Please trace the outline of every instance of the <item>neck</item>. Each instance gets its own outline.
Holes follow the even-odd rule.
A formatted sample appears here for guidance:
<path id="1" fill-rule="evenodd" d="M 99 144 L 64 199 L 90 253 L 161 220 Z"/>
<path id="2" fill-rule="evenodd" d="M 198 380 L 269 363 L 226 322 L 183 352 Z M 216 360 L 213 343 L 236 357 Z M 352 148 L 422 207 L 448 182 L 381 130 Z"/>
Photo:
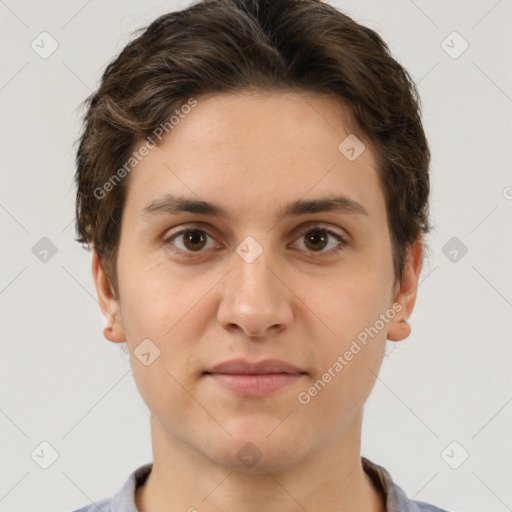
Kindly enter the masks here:
<path id="1" fill-rule="evenodd" d="M 151 424 L 153 451 L 153 468 L 144 485 L 136 491 L 135 502 L 139 512 L 219 512 L 225 510 L 237 510 L 243 512 L 260 512 L 264 503 L 266 512 L 302 512 L 306 510 L 336 510 L 346 512 L 366 511 L 371 512 L 385 512 L 385 507 L 383 499 L 373 486 L 369 477 L 363 470 L 360 454 L 361 413 L 349 428 L 331 443 L 292 467 L 277 472 L 261 471 L 257 472 L 233 470 L 219 465 L 168 434 L 155 417 L 151 415 Z"/>

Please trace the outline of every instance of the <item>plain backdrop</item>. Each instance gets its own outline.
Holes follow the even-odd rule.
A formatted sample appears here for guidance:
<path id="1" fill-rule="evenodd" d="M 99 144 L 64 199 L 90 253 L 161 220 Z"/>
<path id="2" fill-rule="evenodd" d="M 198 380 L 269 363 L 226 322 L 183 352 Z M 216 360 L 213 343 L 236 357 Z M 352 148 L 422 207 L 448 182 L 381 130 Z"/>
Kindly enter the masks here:
<path id="1" fill-rule="evenodd" d="M 419 86 L 424 122 L 432 153 L 432 232 L 409 339 L 390 346 L 374 389 L 365 407 L 362 454 L 385 467 L 411 498 L 431 502 L 452 511 L 487 512 L 512 510 L 512 376 L 511 337 L 512 285 L 511 225 L 512 1 L 508 0 L 451 1 L 441 0 L 342 0 L 330 3 L 379 33 Z M 103 320 L 97 303 L 90 270 L 91 255 L 74 240 L 74 160 L 80 124 L 79 103 L 98 86 L 104 67 L 123 49 L 133 31 L 166 12 L 187 6 L 189 2 L 117 0 L 61 1 L 6 0 L 0 2 L 0 45 L 1 171 L 0 206 L 2 264 L 0 278 L 1 323 L 0 394 L 0 511 L 66 511 L 112 495 L 136 467 L 152 460 L 148 413 L 134 384 L 127 356 L 121 348 L 102 338 Z M 53 457 L 58 457 L 46 470 L 40 466 Z"/>

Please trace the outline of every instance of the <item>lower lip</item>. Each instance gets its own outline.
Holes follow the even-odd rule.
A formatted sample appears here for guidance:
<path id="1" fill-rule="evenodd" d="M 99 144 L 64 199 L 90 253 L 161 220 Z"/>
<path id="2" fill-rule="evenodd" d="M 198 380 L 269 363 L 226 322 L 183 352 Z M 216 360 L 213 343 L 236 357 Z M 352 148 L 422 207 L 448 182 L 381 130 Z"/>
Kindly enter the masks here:
<path id="1" fill-rule="evenodd" d="M 300 380 L 305 375 L 299 373 L 295 374 L 281 373 L 249 375 L 245 374 L 222 374 L 206 374 L 205 376 L 211 378 L 221 386 L 233 392 L 242 396 L 263 396 L 291 385 Z"/>

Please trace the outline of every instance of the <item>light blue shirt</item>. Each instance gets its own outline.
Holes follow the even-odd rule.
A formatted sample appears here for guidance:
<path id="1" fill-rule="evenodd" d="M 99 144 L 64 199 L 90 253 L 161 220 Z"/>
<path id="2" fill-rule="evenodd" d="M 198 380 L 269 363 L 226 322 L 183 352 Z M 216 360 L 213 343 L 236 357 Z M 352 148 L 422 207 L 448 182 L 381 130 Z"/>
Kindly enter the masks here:
<path id="1" fill-rule="evenodd" d="M 370 477 L 374 485 L 384 498 L 386 505 L 386 512 L 447 512 L 447 511 L 427 503 L 408 499 L 403 490 L 394 483 L 389 473 L 382 467 L 362 457 L 363 468 Z M 130 475 L 119 491 L 111 498 L 107 498 L 100 501 L 73 511 L 74 512 L 138 512 L 134 502 L 135 490 L 142 485 L 143 485 L 152 468 L 152 463 L 148 463 L 134 470 Z"/>

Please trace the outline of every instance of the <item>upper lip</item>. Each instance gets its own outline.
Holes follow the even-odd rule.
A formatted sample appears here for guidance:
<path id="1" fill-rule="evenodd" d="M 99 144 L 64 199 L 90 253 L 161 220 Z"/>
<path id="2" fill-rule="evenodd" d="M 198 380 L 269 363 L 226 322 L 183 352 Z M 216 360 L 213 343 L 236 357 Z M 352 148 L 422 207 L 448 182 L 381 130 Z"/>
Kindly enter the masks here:
<path id="1" fill-rule="evenodd" d="M 287 373 L 291 374 L 302 373 L 306 373 L 293 365 L 284 361 L 276 359 L 268 359 L 256 362 L 252 362 L 242 358 L 238 358 L 223 362 L 204 372 L 207 373 L 241 374 L 258 374 L 281 373 Z"/>

